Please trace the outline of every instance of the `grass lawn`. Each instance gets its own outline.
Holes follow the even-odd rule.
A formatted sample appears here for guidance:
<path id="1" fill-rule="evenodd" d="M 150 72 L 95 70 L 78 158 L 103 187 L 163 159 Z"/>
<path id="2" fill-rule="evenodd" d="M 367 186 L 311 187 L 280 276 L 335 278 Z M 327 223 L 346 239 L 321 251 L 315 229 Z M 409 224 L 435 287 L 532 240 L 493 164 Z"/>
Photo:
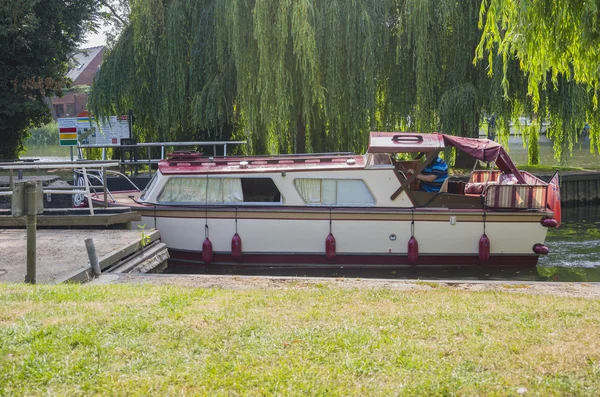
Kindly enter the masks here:
<path id="1" fill-rule="evenodd" d="M 600 394 L 600 300 L 500 292 L 465 292 L 442 286 L 420 291 L 338 288 L 320 284 L 309 286 L 299 283 L 281 290 L 241 290 L 139 285 L 88 286 L 71 285 L 48 286 L 0 285 L 0 395 L 145 395 L 407 395 L 455 395 L 596 396 Z"/>

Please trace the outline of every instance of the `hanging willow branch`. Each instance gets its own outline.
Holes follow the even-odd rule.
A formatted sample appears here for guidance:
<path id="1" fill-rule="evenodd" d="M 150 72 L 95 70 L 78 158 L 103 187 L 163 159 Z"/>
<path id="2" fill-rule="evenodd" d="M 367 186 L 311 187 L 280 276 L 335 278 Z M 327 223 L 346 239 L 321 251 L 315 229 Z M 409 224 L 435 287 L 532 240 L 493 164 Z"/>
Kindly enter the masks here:
<path id="1" fill-rule="evenodd" d="M 531 98 L 533 109 L 537 113 L 545 90 L 552 98 L 554 91 L 565 95 L 559 99 L 550 99 L 551 105 L 540 112 L 549 111 L 548 118 L 552 121 L 555 155 L 564 163 L 570 150 L 577 139 L 576 131 L 581 129 L 585 122 L 585 114 L 595 124 L 598 102 L 598 90 L 600 82 L 600 69 L 598 65 L 600 54 L 600 14 L 597 2 L 570 0 L 555 1 L 535 0 L 486 0 L 481 3 L 480 24 L 483 32 L 477 50 L 477 60 L 487 55 L 490 65 L 496 64 L 496 53 L 500 58 L 504 76 L 503 87 L 508 93 L 507 63 L 518 57 L 523 73 L 527 78 L 527 91 Z M 600 132 L 597 128 L 590 128 L 591 150 L 598 149 L 598 139 Z M 491 66 L 489 72 L 494 73 Z M 582 88 L 587 94 L 583 95 Z"/>
<path id="2" fill-rule="evenodd" d="M 552 119 L 552 124 L 566 122 L 564 129 L 555 129 L 557 147 L 567 153 L 572 141 L 574 127 L 587 112 L 591 125 L 597 125 L 589 106 L 583 104 L 575 111 L 567 111 L 551 101 L 540 111 L 532 104 L 531 69 L 521 70 L 515 52 L 506 50 L 496 29 L 510 28 L 507 32 L 516 32 L 517 25 L 504 27 L 496 20 L 497 10 L 492 8 L 499 0 L 481 5 L 479 0 L 454 1 L 445 0 L 131 0 L 130 24 L 106 58 L 90 98 L 90 107 L 97 116 L 125 113 L 132 108 L 136 115 L 136 134 L 143 139 L 177 140 L 192 139 L 228 139 L 232 136 L 249 140 L 252 152 L 259 153 L 350 150 L 364 151 L 370 130 L 414 130 L 424 132 L 437 130 L 463 136 L 478 136 L 482 115 L 496 114 L 501 138 L 507 140 L 511 120 L 523 115 Z M 575 88 L 560 91 L 565 101 L 581 94 Z M 477 48 L 480 59 L 485 49 L 490 55 L 486 62 L 472 63 Z M 491 74 L 491 65 L 502 62 L 503 73 Z M 478 27 L 481 9 L 483 14 L 484 40 Z M 545 81 L 539 85 L 551 98 L 552 94 Z M 559 74 L 552 72 L 550 80 L 555 88 Z M 574 66 L 572 74 L 580 73 L 580 66 Z"/>

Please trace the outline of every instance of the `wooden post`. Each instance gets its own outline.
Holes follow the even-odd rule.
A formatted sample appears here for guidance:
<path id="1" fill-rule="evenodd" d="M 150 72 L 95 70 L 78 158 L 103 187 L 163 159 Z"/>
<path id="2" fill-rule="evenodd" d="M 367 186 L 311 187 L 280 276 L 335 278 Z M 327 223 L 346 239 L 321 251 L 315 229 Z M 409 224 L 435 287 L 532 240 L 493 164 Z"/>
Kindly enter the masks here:
<path id="1" fill-rule="evenodd" d="M 93 239 L 89 238 L 85 240 L 86 250 L 87 248 L 88 255 L 94 276 L 100 276 L 101 274 L 101 270 Z"/>
<path id="2" fill-rule="evenodd" d="M 149 171 L 149 175 L 150 179 L 152 177 L 151 160 L 151 149 L 148 145 L 147 150 L 148 163 Z"/>
<path id="3" fill-rule="evenodd" d="M 36 235 L 37 221 L 38 203 L 40 194 L 42 191 L 42 187 L 40 181 L 31 181 L 26 183 L 26 197 L 27 239 L 27 271 L 25 279 L 25 283 L 36 284 L 36 264 L 37 242 Z"/>
<path id="4" fill-rule="evenodd" d="M 108 208 L 107 197 L 107 176 L 106 167 L 103 167 L 102 170 L 103 189 L 104 207 L 106 208 Z"/>
<path id="5" fill-rule="evenodd" d="M 86 196 L 88 200 L 88 203 L 91 215 L 94 215 L 93 203 L 91 197 L 88 178 L 87 177 L 86 167 L 84 166 L 82 169 L 86 193 Z"/>

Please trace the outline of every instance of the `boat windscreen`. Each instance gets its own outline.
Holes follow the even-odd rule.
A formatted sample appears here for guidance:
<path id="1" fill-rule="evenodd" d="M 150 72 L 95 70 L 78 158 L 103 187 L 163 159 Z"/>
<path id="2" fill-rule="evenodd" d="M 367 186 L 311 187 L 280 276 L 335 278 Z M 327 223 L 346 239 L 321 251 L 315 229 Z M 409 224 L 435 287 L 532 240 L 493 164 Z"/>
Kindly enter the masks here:
<path id="1" fill-rule="evenodd" d="M 144 189 L 142 191 L 140 196 L 140 200 L 145 200 L 148 193 L 149 192 L 152 190 L 158 179 L 158 171 L 151 179 Z"/>

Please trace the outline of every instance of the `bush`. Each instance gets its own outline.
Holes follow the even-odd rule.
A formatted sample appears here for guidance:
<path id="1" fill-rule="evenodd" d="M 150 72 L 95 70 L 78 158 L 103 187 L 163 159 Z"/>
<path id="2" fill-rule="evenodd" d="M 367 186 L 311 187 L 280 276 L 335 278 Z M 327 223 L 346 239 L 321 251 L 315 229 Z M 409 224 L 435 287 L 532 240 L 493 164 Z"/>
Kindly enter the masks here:
<path id="1" fill-rule="evenodd" d="M 57 145 L 59 141 L 58 123 L 55 121 L 51 122 L 38 128 L 33 128 L 29 130 L 28 134 L 29 136 L 27 140 L 24 145 L 26 147 L 30 145 Z"/>

